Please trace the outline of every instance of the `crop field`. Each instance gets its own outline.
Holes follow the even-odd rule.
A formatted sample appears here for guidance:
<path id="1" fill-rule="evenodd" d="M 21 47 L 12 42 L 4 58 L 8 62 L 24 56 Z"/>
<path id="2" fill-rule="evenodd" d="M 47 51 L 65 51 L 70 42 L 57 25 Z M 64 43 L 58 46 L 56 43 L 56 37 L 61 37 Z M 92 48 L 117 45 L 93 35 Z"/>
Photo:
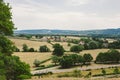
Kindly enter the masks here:
<path id="1" fill-rule="evenodd" d="M 65 50 L 68 51 L 69 51 L 71 46 L 76 45 L 72 43 L 71 42 L 69 47 L 68 45 L 68 42 L 50 42 L 53 43 L 51 44 L 47 42 L 43 42 L 35 41 L 20 39 L 11 39 L 11 41 L 13 41 L 16 46 L 22 51 L 22 48 L 23 44 L 27 44 L 30 49 L 31 47 L 38 51 L 40 46 L 45 45 L 49 46 L 47 47 L 50 48 L 51 52 L 14 52 L 14 54 L 12 55 L 19 56 L 20 60 L 21 60 L 26 63 L 30 65 L 30 68 L 32 71 L 35 70 L 34 64 L 33 64 L 35 59 L 40 60 L 38 61 L 43 61 L 52 57 L 52 53 L 53 49 L 52 45 L 53 44 L 59 43 L 58 44 L 62 45 Z M 83 55 L 86 53 L 90 53 L 92 55 L 93 59 L 94 60 L 95 60 L 97 55 L 101 52 L 106 52 L 110 49 L 95 49 L 91 50 L 84 50 L 78 53 L 70 52 L 65 52 L 65 54 L 74 54 L 72 53 L 76 54 Z M 63 74 L 61 73 L 56 73 L 56 74 L 52 76 L 48 78 L 49 77 L 45 77 L 44 79 L 44 77 L 40 80 L 51 80 L 49 79 L 53 80 L 54 77 L 54 80 L 77 80 L 82 79 L 80 80 L 85 80 L 85 78 L 73 78 L 75 77 L 67 78 L 57 78 L 55 75 L 59 74 Z M 107 66 L 109 65 L 99 64 L 91 63 L 90 67 L 93 68 L 98 68 L 100 66 Z M 46 61 L 46 62 L 41 64 L 41 65 L 45 65 L 45 66 L 53 64 L 52 61 L 53 60 L 48 60 L 50 61 Z M 99 70 L 92 70 L 92 74 L 97 74 L 102 72 Z M 80 68 L 80 66 L 76 66 L 71 68 L 68 70 L 73 70 L 77 68 Z M 29 80 L 39 80 L 37 76 L 33 76 L 35 77 L 31 77 L 33 78 Z M 59 70 L 58 67 L 60 66 L 54 68 L 55 70 Z M 107 70 L 108 73 L 111 73 L 111 70 Z M 81 67 L 84 68 L 86 68 L 86 66 Z M 87 74 L 87 72 L 82 73 L 85 74 Z M 108 40 L 111 42 L 112 42 L 112 40 Z M 91 79 L 94 80 L 98 80 L 96 79 Z M 120 49 L 117 50 L 120 51 Z M 119 80 L 118 77 L 117 80 Z M 102 79 L 97 79 L 100 80 Z M 66 70 L 67 72 L 67 69 Z"/>
<path id="2" fill-rule="evenodd" d="M 51 57 L 52 56 L 50 52 L 46 53 L 32 52 L 16 52 L 12 55 L 19 56 L 21 60 L 29 64 L 31 68 L 34 66 L 33 63 L 35 59 L 42 61 L 47 59 Z"/>
<path id="3" fill-rule="evenodd" d="M 42 42 L 34 41 L 19 39 L 11 39 L 9 40 L 13 41 L 14 45 L 15 44 L 21 51 L 22 49 L 23 44 L 27 44 L 30 49 L 31 47 L 37 50 L 39 50 L 39 47 L 44 45 L 48 45 L 46 46 L 50 48 L 50 50 L 53 50 L 52 45 L 46 42 Z"/>
<path id="4" fill-rule="evenodd" d="M 30 64 L 31 67 L 35 66 L 33 64 L 33 63 L 35 59 L 37 59 L 41 61 L 45 60 L 51 57 L 52 56 L 52 52 L 43 53 L 35 52 L 15 52 L 13 55 L 19 56 L 21 60 L 29 64 Z M 97 49 L 95 50 L 85 50 L 79 53 L 81 55 L 85 54 L 86 53 L 90 53 L 93 57 L 95 61 L 95 59 L 96 57 L 99 52 L 105 52 L 109 50 L 110 49 Z M 43 64 L 45 65 L 53 63 L 51 62 L 53 61 L 48 61 Z M 65 52 L 65 54 L 72 54 L 72 52 Z M 119 51 L 120 51 L 120 50 L 119 49 Z"/>
<path id="5" fill-rule="evenodd" d="M 39 50 L 39 47 L 45 45 L 49 48 L 50 48 L 51 51 L 53 51 L 53 47 L 50 43 L 46 42 L 33 41 L 29 40 L 17 39 L 10 39 L 15 45 L 16 46 L 20 49 L 21 52 L 22 50 L 23 44 L 27 44 L 30 49 L 31 47 L 35 49 L 35 50 Z M 70 49 L 70 47 L 76 44 L 70 43 L 70 44 L 71 46 L 70 46 L 69 47 L 67 42 L 50 42 L 53 44 L 58 43 L 63 46 L 66 51 L 69 51 Z"/>

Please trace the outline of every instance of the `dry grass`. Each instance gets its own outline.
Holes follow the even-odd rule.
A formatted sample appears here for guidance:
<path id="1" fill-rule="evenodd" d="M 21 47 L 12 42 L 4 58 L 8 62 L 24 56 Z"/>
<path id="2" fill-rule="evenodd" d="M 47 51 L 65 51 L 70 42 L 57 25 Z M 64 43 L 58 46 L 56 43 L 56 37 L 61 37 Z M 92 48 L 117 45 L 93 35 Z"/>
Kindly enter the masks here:
<path id="1" fill-rule="evenodd" d="M 120 80 L 120 78 L 100 78 L 96 79 L 88 78 L 71 78 L 73 77 L 69 78 L 42 78 L 38 79 L 38 77 L 34 77 L 34 78 L 28 80 Z"/>
<path id="2" fill-rule="evenodd" d="M 79 53 L 82 55 L 86 53 L 90 53 L 95 61 L 97 55 L 101 52 L 106 52 L 110 49 L 97 49 L 93 50 L 85 50 Z"/>
<path id="3" fill-rule="evenodd" d="M 17 52 L 12 55 L 14 55 L 19 56 L 21 60 L 31 65 L 29 66 L 32 68 L 34 66 L 33 63 L 35 59 L 42 61 L 47 59 L 51 57 L 52 56 L 50 52 L 48 53 L 43 53 L 31 52 L 33 53 L 29 52 Z"/>
<path id="4" fill-rule="evenodd" d="M 52 52 L 44 53 L 34 52 L 30 53 L 32 52 L 15 52 L 13 55 L 19 56 L 21 60 L 29 64 L 30 64 L 31 68 L 33 65 L 33 63 L 35 59 L 37 59 L 41 61 L 45 60 L 51 57 L 52 55 L 51 56 Z M 90 53 L 93 57 L 95 61 L 96 55 L 97 57 L 98 53 L 103 52 L 105 52 L 109 50 L 110 49 L 96 49 L 94 50 L 85 50 L 79 53 L 81 55 L 85 54 L 86 53 Z M 50 61 L 45 62 L 44 65 L 47 65 L 52 63 L 51 59 Z M 71 52 L 65 52 L 65 54 L 74 54 Z M 92 66 L 96 66 L 96 64 L 92 64 Z M 120 50 L 119 49 L 119 51 L 120 51 Z"/>
<path id="5" fill-rule="evenodd" d="M 46 42 L 42 42 L 34 41 L 19 39 L 11 39 L 9 40 L 13 41 L 16 46 L 21 50 L 22 50 L 22 48 L 23 44 L 27 44 L 29 48 L 32 47 L 37 50 L 39 50 L 39 47 L 43 45 L 47 45 L 50 49 L 51 50 L 53 50 L 52 45 Z"/>

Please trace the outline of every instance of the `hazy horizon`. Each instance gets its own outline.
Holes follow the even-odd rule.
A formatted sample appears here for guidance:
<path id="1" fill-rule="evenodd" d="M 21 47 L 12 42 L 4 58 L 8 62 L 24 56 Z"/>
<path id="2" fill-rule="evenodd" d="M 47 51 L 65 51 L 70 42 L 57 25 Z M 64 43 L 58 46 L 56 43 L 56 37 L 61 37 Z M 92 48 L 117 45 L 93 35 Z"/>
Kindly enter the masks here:
<path id="1" fill-rule="evenodd" d="M 91 30 L 110 29 L 115 29 L 120 27 L 120 9 L 119 11 L 120 4 L 119 6 L 120 0 L 21 0 L 4 0 L 9 3 L 10 3 L 11 8 L 12 6 L 13 20 L 16 28 L 17 26 L 18 30 L 39 29 L 49 29 L 66 30 Z"/>

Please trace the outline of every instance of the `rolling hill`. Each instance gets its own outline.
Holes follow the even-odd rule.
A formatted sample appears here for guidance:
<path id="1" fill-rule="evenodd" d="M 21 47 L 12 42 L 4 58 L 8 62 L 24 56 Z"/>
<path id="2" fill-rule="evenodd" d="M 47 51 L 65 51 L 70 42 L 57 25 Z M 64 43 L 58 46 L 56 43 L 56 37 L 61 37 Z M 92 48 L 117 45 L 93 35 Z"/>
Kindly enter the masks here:
<path id="1" fill-rule="evenodd" d="M 96 30 L 86 30 L 82 31 L 68 30 L 57 30 L 43 29 L 39 29 L 37 30 L 38 29 L 34 30 L 18 30 L 14 31 L 14 34 L 41 34 L 54 35 L 92 35 L 96 34 L 101 35 L 120 35 L 120 28 L 116 29 L 110 29 Z"/>

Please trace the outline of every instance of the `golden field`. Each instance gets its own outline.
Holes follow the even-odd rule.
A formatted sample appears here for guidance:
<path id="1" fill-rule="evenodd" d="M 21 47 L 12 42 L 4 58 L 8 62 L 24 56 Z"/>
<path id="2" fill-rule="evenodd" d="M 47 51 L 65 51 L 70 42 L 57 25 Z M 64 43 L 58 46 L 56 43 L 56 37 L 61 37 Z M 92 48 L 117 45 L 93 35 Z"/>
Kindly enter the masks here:
<path id="1" fill-rule="evenodd" d="M 41 42 L 28 40 L 18 39 L 10 39 L 16 46 L 17 47 L 22 51 L 22 48 L 23 44 L 27 44 L 30 49 L 31 47 L 35 49 L 35 50 L 39 50 L 39 47 L 45 45 L 51 49 L 49 50 L 53 50 L 52 45 L 46 42 Z"/>
<path id="2" fill-rule="evenodd" d="M 52 56 L 50 52 L 46 53 L 32 52 L 16 52 L 12 55 L 19 56 L 22 61 L 25 62 L 30 65 L 31 68 L 34 66 L 33 63 L 35 59 L 42 61 L 47 59 L 51 57 Z"/>

